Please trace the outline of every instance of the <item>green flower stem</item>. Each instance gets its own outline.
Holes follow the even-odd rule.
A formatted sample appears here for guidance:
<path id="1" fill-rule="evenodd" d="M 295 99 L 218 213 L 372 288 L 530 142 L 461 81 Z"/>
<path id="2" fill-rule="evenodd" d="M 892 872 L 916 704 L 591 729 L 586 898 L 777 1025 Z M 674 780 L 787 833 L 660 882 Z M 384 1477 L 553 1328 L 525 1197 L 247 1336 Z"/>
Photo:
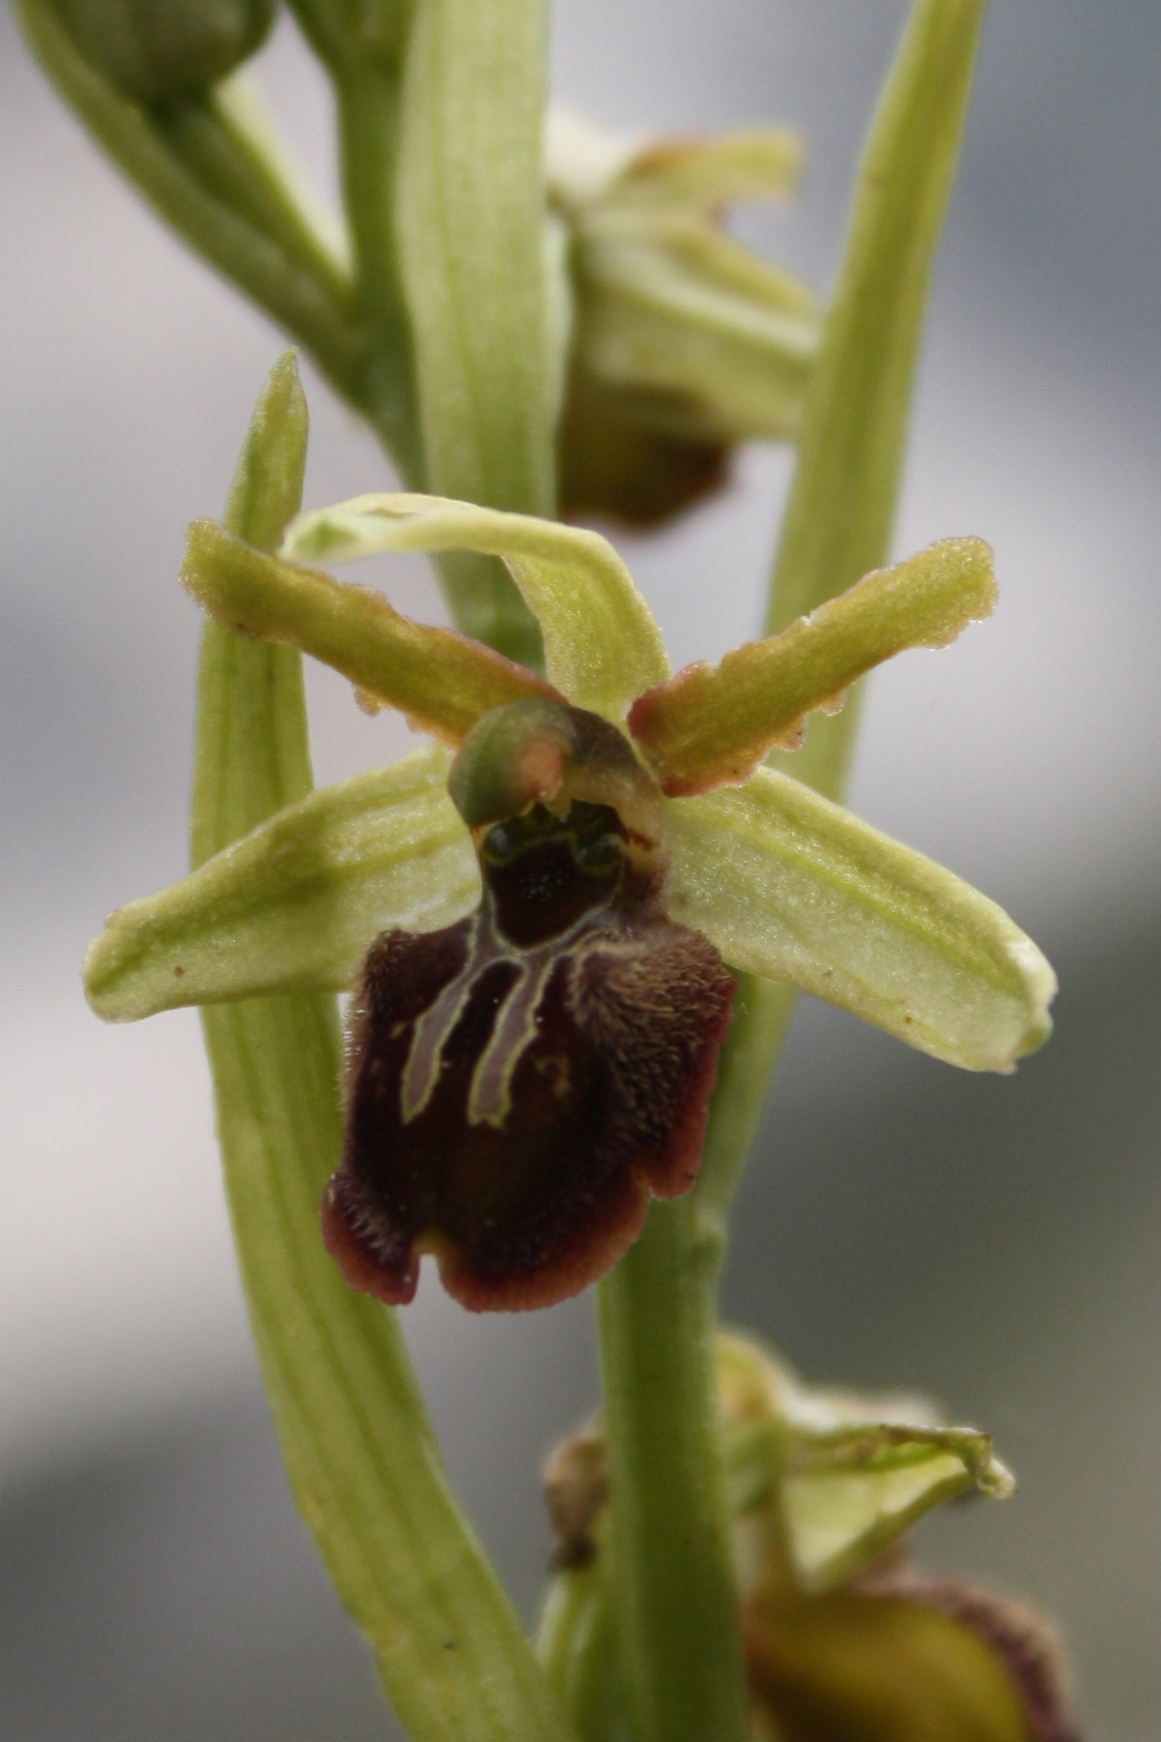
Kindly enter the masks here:
<path id="1" fill-rule="evenodd" d="M 344 1602 L 367 1635 L 389 1696 L 415 1742 L 566 1742 L 570 1732 L 485 1557 L 455 1506 L 394 1315 L 345 1286 L 318 1238 L 318 1198 L 341 1147 L 341 1043 L 333 999 L 302 994 L 208 1009 L 201 1014 L 213 1073 L 227 1191 L 250 1312 L 269 1394 L 298 1503 Z M 311 788 L 300 656 L 290 649 L 243 639 L 209 622 L 203 641 L 192 845 L 195 864 Z M 272 548 L 298 504 L 305 447 L 305 408 L 291 356 L 277 364 L 251 426 L 226 517 L 228 527 L 255 545 Z"/>
<path id="2" fill-rule="evenodd" d="M 555 507 L 553 380 L 545 262 L 545 196 L 542 161 L 546 87 L 546 0 L 418 0 L 408 38 L 400 112 L 399 153 L 395 192 L 402 276 L 412 324 L 427 490 L 485 506 L 550 517 Z M 455 553 L 439 564 L 446 594 L 458 627 L 520 662 L 541 667 L 540 633 L 501 564 L 491 557 Z"/>
<path id="3" fill-rule="evenodd" d="M 610 1462 L 614 1568 L 621 1670 L 634 1742 L 743 1742 L 750 1734 L 717 1413 L 714 1350 L 716 1319 L 714 1248 L 700 1241 L 692 1196 L 654 1206 L 642 1237 L 600 1287 L 600 1324 Z"/>
<path id="4" fill-rule="evenodd" d="M 329 282 L 319 275 L 317 250 L 302 254 L 297 245 L 307 221 L 273 237 L 252 223 L 253 208 L 243 213 L 228 203 L 202 181 L 198 161 L 187 163 L 176 153 L 148 107 L 119 94 L 84 58 L 49 0 L 15 0 L 28 42 L 58 91 L 111 158 L 161 216 L 193 248 L 308 348 L 318 367 L 342 396 L 350 398 L 363 348 L 363 339 Z M 253 190 L 251 168 L 239 163 L 236 175 Z M 228 140 L 221 134 L 215 148 L 228 149 Z"/>
<path id="5" fill-rule="evenodd" d="M 712 1343 L 726 1218 L 792 1009 L 793 993 L 742 980 L 737 1021 L 723 1051 L 701 1179 L 688 1204 L 656 1206 L 645 1234 L 602 1288 L 601 1315 L 608 1407 L 622 1661 L 639 1742 L 746 1735 L 736 1637 L 721 1644 L 734 1621 L 720 1449 L 712 1431 Z M 985 0 L 917 0 L 876 117 L 857 182 L 848 245 L 805 414 L 797 466 L 774 576 L 766 633 L 777 632 L 886 561 L 898 495 L 913 379 L 933 259 L 955 173 Z M 833 799 L 841 795 L 857 725 L 857 698 L 837 717 L 811 720 L 806 747 L 783 761 L 787 770 Z"/>

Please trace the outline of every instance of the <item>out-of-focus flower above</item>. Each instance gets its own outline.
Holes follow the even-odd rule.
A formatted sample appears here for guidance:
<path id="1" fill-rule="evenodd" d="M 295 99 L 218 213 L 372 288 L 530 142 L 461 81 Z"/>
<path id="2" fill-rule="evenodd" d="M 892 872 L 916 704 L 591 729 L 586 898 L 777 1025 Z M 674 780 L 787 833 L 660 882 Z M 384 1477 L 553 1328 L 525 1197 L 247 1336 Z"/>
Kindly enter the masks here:
<path id="1" fill-rule="evenodd" d="M 548 128 L 547 167 L 557 302 L 568 360 L 560 434 L 561 491 L 566 516 L 597 514 L 640 526 L 656 525 L 723 483 L 731 447 L 746 440 L 784 440 L 797 433 L 820 330 L 815 297 L 805 284 L 730 238 L 723 225 L 727 207 L 740 202 L 787 197 L 794 190 L 801 158 L 800 142 L 788 131 L 757 129 L 707 138 L 650 139 L 612 134 L 569 112 L 555 111 Z"/>

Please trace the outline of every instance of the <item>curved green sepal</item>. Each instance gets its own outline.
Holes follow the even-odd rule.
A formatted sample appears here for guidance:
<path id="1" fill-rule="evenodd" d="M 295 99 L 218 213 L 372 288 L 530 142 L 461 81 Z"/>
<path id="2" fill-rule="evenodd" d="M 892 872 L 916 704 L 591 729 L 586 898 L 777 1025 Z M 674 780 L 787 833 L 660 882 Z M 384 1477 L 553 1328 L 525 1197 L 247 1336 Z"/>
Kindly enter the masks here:
<path id="1" fill-rule="evenodd" d="M 349 987 L 372 938 L 388 925 L 431 930 L 459 920 L 479 898 L 479 879 L 470 840 L 445 791 L 449 757 L 431 748 L 381 771 L 363 774 L 320 791 L 284 809 L 180 882 L 116 911 L 85 959 L 85 982 L 90 1004 L 106 1020 L 134 1020 L 171 1008 L 295 990 Z"/>
<path id="2" fill-rule="evenodd" d="M 192 523 L 180 579 L 191 594 L 222 626 L 298 647 L 347 676 L 372 708 L 397 707 L 412 725 L 457 746 L 479 718 L 495 707 L 526 698 L 560 699 L 553 686 L 521 666 L 451 629 L 417 624 L 395 611 L 384 597 L 373 589 L 341 584 L 329 576 L 279 560 L 240 541 L 212 521 Z"/>
<path id="3" fill-rule="evenodd" d="M 788 777 L 760 768 L 744 787 L 670 802 L 671 916 L 704 932 L 734 967 L 805 990 L 850 1011 L 928 1053 L 968 1069 L 1010 1072 L 1018 1058 L 1042 1045 L 1052 1028 L 1046 1011 L 1056 989 L 1055 974 L 1036 946 L 997 905 L 933 862 L 893 841 Z"/>
<path id="4" fill-rule="evenodd" d="M 524 515 L 504 513 L 444 498 L 402 493 L 365 495 L 298 517 L 288 529 L 281 553 L 288 559 L 335 563 L 382 551 L 473 551 L 502 558 L 542 628 L 549 678 L 575 704 L 620 723 L 635 696 L 668 677 L 669 668 L 658 625 L 612 546 L 599 534 Z"/>
<path id="5" fill-rule="evenodd" d="M 979 538 L 941 540 L 906 561 L 871 574 L 778 635 L 742 646 L 726 655 L 717 667 L 700 661 L 637 700 L 629 716 L 630 727 L 671 796 L 695 793 L 745 780 L 773 746 L 792 750 L 801 742 L 810 710 L 837 711 L 850 684 L 880 662 L 909 647 L 946 647 L 970 623 L 991 614 L 996 596 L 991 549 Z"/>
<path id="6" fill-rule="evenodd" d="M 949 1425 L 940 1407 L 928 1398 L 909 1394 L 864 1394 L 832 1387 L 808 1387 L 789 1369 L 748 1338 L 725 1335 L 718 1339 L 718 1372 L 732 1513 L 740 1517 L 772 1504 L 777 1510 L 780 1539 L 791 1564 L 785 1570 L 795 1588 L 816 1596 L 837 1589 L 866 1570 L 921 1517 L 945 1501 L 974 1490 L 987 1498 L 1008 1499 L 1016 1487 L 1010 1471 L 994 1454 L 991 1437 L 977 1428 Z"/>

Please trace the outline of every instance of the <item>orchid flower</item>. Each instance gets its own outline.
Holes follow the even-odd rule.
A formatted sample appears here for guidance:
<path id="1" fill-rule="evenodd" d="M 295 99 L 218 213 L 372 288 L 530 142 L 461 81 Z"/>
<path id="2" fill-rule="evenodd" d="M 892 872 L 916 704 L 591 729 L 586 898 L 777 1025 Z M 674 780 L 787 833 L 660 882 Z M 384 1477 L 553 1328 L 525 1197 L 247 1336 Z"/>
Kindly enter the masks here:
<path id="1" fill-rule="evenodd" d="M 596 533 L 438 498 L 399 494 L 361 497 L 293 520 L 275 558 L 206 521 L 192 526 L 183 582 L 223 626 L 299 646 L 349 677 L 366 707 L 394 707 L 439 742 L 391 767 L 354 777 L 284 809 L 172 888 L 118 910 L 89 953 L 88 996 L 101 1016 L 128 1020 L 169 1008 L 292 990 L 354 988 L 346 1149 L 323 1212 L 327 1242 L 352 1284 L 398 1304 L 414 1295 L 420 1252 L 435 1252 L 448 1290 L 474 1308 L 548 1305 L 599 1278 L 639 1233 L 650 1197 L 678 1194 L 693 1184 L 735 969 L 789 984 L 838 1004 L 926 1052 L 968 1069 L 1006 1071 L 1047 1037 L 1054 975 L 1035 945 L 984 895 L 762 762 L 770 748 L 800 742 L 811 709 L 834 709 L 854 679 L 903 647 L 944 645 L 994 605 L 991 553 L 978 539 L 950 539 L 873 575 L 782 633 L 672 676 L 658 626 L 613 547 Z M 503 559 L 544 633 L 546 678 L 453 631 L 410 623 L 377 593 L 300 565 L 399 550 L 479 552 Z"/>

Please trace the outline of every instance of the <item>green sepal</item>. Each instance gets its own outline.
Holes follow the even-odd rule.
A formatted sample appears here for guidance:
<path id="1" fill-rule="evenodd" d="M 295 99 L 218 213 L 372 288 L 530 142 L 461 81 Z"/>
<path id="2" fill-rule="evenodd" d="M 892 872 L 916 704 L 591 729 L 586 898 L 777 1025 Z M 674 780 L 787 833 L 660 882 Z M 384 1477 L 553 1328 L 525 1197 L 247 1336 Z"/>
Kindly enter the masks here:
<path id="1" fill-rule="evenodd" d="M 417 753 L 386 769 L 359 775 L 285 807 L 178 883 L 119 909 L 89 950 L 85 965 L 85 987 L 94 1010 L 106 1020 L 136 1020 L 166 1009 L 294 990 L 348 988 L 372 939 L 388 925 L 430 930 L 460 919 L 479 899 L 479 878 L 470 838 L 445 792 L 449 757 L 434 747 Z"/>
<path id="2" fill-rule="evenodd" d="M 991 550 L 981 539 L 943 539 L 905 562 L 867 575 L 853 587 L 775 636 L 734 649 L 716 667 L 700 661 L 635 702 L 628 724 L 669 794 L 690 794 L 745 780 L 773 746 L 795 749 L 806 729 L 806 715 L 815 708 L 834 713 L 843 703 L 848 686 L 872 667 L 908 647 L 946 647 L 970 623 L 990 615 L 996 597 Z"/>
<path id="3" fill-rule="evenodd" d="M 1010 1072 L 1018 1058 L 1042 1045 L 1052 1028 L 1046 1011 L 1056 988 L 1055 976 L 1038 948 L 997 905 L 932 861 L 895 842 L 788 777 L 760 768 L 743 787 L 671 801 L 668 812 L 672 875 L 669 909 L 673 917 L 706 933 L 733 967 L 810 992 L 940 1058 L 968 1069 Z"/>
<path id="4" fill-rule="evenodd" d="M 717 215 L 723 205 L 789 195 L 797 189 L 804 157 L 803 139 L 788 128 L 756 127 L 711 136 L 654 140 L 641 146 L 611 184 L 605 197 L 619 204 L 676 207 Z"/>
<path id="5" fill-rule="evenodd" d="M 798 431 L 817 344 L 817 316 L 797 303 L 795 283 L 787 275 L 753 258 L 722 232 L 700 219 L 668 214 L 635 221 L 618 211 L 610 218 L 589 221 L 577 246 L 579 286 L 574 358 L 576 369 L 600 384 L 652 401 L 654 427 L 700 440 L 781 440 Z"/>
<path id="6" fill-rule="evenodd" d="M 300 516 L 289 526 L 281 554 L 291 560 L 336 563 L 382 551 L 472 551 L 502 558 L 543 631 L 548 676 L 571 703 L 621 723 L 634 697 L 669 676 L 669 667 L 658 625 L 614 548 L 599 534 L 524 515 L 508 514 L 448 499 L 410 494 L 370 494 Z"/>

